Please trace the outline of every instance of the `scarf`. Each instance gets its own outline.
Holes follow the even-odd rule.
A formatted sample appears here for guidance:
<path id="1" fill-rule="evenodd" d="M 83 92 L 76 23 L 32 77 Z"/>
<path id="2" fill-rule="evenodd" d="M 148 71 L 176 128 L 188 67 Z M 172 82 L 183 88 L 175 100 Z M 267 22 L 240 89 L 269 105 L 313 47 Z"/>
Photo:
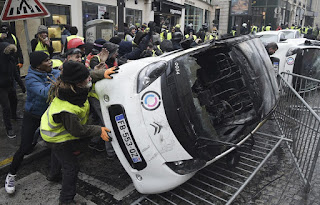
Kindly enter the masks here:
<path id="1" fill-rule="evenodd" d="M 84 106 L 85 101 L 86 102 L 88 95 L 89 89 L 87 88 L 81 88 L 76 86 L 74 87 L 76 92 L 76 93 L 71 90 L 72 89 L 67 89 L 59 88 L 58 93 L 59 97 L 58 98 L 62 100 L 68 101 L 70 103 L 74 105 L 76 105 L 80 107 Z"/>

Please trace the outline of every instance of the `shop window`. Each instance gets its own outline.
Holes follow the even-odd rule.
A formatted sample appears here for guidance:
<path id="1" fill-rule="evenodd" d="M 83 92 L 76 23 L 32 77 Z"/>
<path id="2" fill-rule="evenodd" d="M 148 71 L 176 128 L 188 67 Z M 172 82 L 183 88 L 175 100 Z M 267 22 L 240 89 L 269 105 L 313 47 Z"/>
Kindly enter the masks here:
<path id="1" fill-rule="evenodd" d="M 45 17 L 42 23 L 48 27 L 48 35 L 52 42 L 52 45 L 54 49 L 54 53 L 58 53 L 62 52 L 62 48 L 63 48 L 61 40 L 62 25 L 69 24 L 70 26 L 70 6 L 59 5 L 45 4 L 46 8 L 48 9 L 51 14 L 51 16 L 46 18 Z"/>
<path id="2" fill-rule="evenodd" d="M 115 25 L 117 21 L 116 14 L 116 7 L 114 6 L 99 4 L 88 2 L 82 2 L 83 12 L 83 18 L 84 32 L 82 33 L 85 33 L 85 26 L 88 21 L 101 18 L 105 18 L 103 16 L 104 12 L 108 13 L 109 14 L 108 17 L 109 19 L 114 20 L 113 21 Z"/>
<path id="3" fill-rule="evenodd" d="M 205 22 L 210 28 L 211 23 L 210 25 L 211 21 L 210 20 L 211 12 L 207 10 L 205 10 Z"/>
<path id="4" fill-rule="evenodd" d="M 189 25 L 191 23 L 193 24 L 193 28 L 195 32 L 198 32 L 201 27 L 202 27 L 203 21 L 203 10 L 199 8 L 186 4 L 185 5 L 185 25 Z"/>
<path id="5" fill-rule="evenodd" d="M 128 25 L 128 26 L 132 25 L 141 26 L 142 24 L 142 11 L 140 10 L 128 9 L 127 7 L 126 12 L 126 22 Z"/>

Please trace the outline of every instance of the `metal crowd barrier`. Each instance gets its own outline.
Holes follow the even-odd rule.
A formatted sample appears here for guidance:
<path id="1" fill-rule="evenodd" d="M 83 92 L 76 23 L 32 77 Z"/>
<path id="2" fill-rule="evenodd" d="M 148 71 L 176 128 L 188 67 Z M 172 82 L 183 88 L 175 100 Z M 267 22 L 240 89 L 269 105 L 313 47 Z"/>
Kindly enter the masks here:
<path id="1" fill-rule="evenodd" d="M 320 112 L 320 81 L 311 78 L 289 73 L 283 73 L 279 78 L 280 99 L 277 106 L 273 114 L 275 120 L 280 130 L 281 135 L 275 135 L 259 132 L 253 133 L 254 145 L 250 145 L 250 141 L 246 141 L 238 151 L 241 154 L 239 164 L 231 170 L 222 158 L 200 171 L 192 178 L 187 182 L 175 189 L 165 193 L 152 195 L 143 195 L 130 205 L 147 205 L 152 204 L 156 205 L 169 204 L 175 205 L 182 204 L 209 204 L 213 205 L 226 204 L 231 204 L 274 152 L 283 140 L 289 148 L 298 170 L 304 182 L 306 191 L 310 191 L 310 184 L 320 150 L 319 132 L 320 124 L 320 119 L 317 113 Z"/>
<path id="2" fill-rule="evenodd" d="M 300 174 L 304 182 L 306 192 L 310 192 L 310 185 L 319 154 L 320 146 L 319 138 L 320 126 L 319 108 L 320 104 L 320 81 L 312 78 L 290 73 L 282 73 L 280 77 L 280 100 L 274 115 L 281 132 L 283 136 L 291 141 L 286 141 L 286 142 Z"/>

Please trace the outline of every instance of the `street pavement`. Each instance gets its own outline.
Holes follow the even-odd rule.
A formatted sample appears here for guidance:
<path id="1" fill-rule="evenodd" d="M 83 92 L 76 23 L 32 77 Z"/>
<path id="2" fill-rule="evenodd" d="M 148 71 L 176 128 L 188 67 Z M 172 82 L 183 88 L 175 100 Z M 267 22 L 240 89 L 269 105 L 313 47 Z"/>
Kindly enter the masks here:
<path id="1" fill-rule="evenodd" d="M 256 204 L 287 205 L 320 204 L 320 167 L 319 163 L 317 164 L 309 195 L 304 192 L 303 182 L 298 173 L 288 149 L 283 143 L 261 169 L 243 191 L 236 199 L 233 204 Z M 84 141 L 83 149 L 79 157 L 80 165 L 80 170 L 77 188 L 78 193 L 76 198 L 85 201 L 89 204 L 130 204 L 141 196 L 134 188 L 130 178 L 122 167 L 118 159 L 111 160 L 107 160 L 104 153 L 98 153 L 88 149 Z M 21 204 L 31 205 L 44 204 L 57 204 L 61 185 L 57 183 L 48 182 L 45 178 L 48 173 L 50 157 L 49 152 L 44 143 L 40 142 L 33 153 L 27 156 L 23 166 L 18 172 L 17 181 L 17 193 L 12 196 L 6 194 L 4 188 L 0 188 L 0 204 L 16 205 Z M 11 161 L 14 154 L 18 147 L 20 140 L 20 135 L 21 121 L 14 121 L 15 129 L 17 133 L 17 138 L 9 140 L 5 133 L 1 115 L 0 136 L 0 178 L 2 186 Z M 278 135 L 275 123 L 271 120 L 267 126 L 263 127 L 263 132 Z M 19 114 L 22 115 L 25 96 L 18 88 L 19 108 Z"/>

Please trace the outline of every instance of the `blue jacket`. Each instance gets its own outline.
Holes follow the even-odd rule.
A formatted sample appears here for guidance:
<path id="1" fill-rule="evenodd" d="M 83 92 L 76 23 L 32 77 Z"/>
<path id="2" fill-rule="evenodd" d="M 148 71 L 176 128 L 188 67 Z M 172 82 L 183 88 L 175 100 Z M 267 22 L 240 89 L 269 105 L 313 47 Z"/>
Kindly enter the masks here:
<path id="1" fill-rule="evenodd" d="M 25 79 L 25 81 L 27 92 L 27 98 L 25 104 L 25 111 L 30 112 L 30 113 L 38 116 L 42 116 L 42 115 L 46 110 L 48 106 L 47 100 L 48 96 L 49 88 L 50 90 L 51 85 L 50 81 L 47 78 L 47 76 L 51 78 L 54 82 L 60 75 L 60 70 L 52 69 L 51 73 L 42 72 L 34 70 L 30 66 L 28 70 L 28 73 Z"/>

